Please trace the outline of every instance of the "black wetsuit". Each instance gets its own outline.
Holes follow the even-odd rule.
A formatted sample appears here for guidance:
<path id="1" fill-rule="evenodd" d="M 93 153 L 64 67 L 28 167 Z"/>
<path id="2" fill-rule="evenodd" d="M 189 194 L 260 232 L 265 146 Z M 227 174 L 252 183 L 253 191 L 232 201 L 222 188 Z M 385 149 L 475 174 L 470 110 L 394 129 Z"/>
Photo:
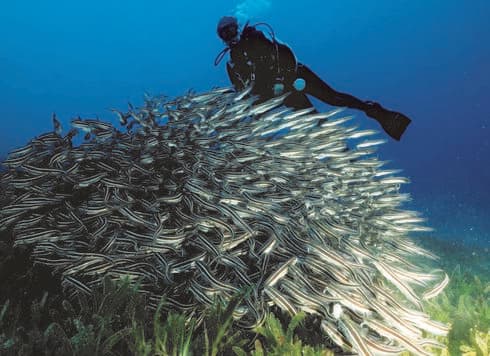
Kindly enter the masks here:
<path id="1" fill-rule="evenodd" d="M 411 120 L 402 114 L 384 109 L 380 104 L 369 101 L 363 101 L 351 95 L 335 91 L 304 64 L 297 62 L 294 54 L 289 47 L 276 41 L 274 42 L 267 38 L 263 33 L 252 26 L 245 26 L 238 41 L 230 45 L 230 60 L 227 64 L 227 72 L 232 83 L 237 90 L 242 90 L 250 81 L 254 83 L 252 93 L 259 95 L 259 101 L 266 101 L 274 96 L 274 84 L 281 82 L 284 86 L 284 92 L 291 92 L 284 102 L 286 106 L 299 109 L 314 107 L 306 94 L 311 95 L 330 105 L 361 110 L 379 122 L 387 133 L 398 141 Z M 306 83 L 304 90 L 299 92 L 292 86 L 296 78 L 303 78 Z"/>

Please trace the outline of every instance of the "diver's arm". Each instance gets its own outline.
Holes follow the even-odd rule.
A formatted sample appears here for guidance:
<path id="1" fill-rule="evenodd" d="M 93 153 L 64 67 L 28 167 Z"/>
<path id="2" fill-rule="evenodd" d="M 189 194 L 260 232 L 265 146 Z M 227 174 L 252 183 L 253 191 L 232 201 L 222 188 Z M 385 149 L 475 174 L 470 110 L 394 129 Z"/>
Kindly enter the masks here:
<path id="1" fill-rule="evenodd" d="M 240 74 L 234 70 L 230 62 L 227 62 L 227 67 L 226 65 L 228 75 L 230 80 L 234 87 L 237 91 L 243 90 L 245 86 L 244 84 L 240 79 Z"/>

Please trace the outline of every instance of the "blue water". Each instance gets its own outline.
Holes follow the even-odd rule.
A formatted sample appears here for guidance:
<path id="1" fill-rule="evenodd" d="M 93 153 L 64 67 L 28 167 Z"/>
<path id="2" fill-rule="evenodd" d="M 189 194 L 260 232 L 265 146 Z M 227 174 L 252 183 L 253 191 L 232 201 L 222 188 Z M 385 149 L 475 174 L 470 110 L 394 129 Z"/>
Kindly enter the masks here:
<path id="1" fill-rule="evenodd" d="M 215 32 L 216 24 L 221 15 L 236 14 L 241 18 L 271 23 L 279 39 L 291 45 L 300 61 L 308 65 L 337 90 L 350 93 L 360 98 L 379 101 L 383 106 L 406 113 L 413 121 L 401 142 L 390 141 L 380 148 L 379 157 L 391 161 L 390 167 L 402 169 L 413 182 L 403 190 L 412 194 L 414 201 L 409 207 L 422 211 L 436 231 L 431 236 L 465 242 L 470 245 L 490 246 L 490 22 L 490 2 L 486 0 L 460 1 L 396 1 L 326 0 L 214 1 L 64 1 L 42 1 L 4 1 L 0 8 L 0 157 L 35 136 L 51 129 L 51 114 L 55 111 L 65 125 L 76 115 L 112 120 L 111 107 L 124 109 L 128 101 L 141 103 L 143 91 L 177 96 L 192 88 L 199 91 L 229 84 L 223 63 L 215 68 L 212 61 L 223 46 Z M 376 123 L 357 112 L 356 122 L 364 128 L 377 128 Z"/>

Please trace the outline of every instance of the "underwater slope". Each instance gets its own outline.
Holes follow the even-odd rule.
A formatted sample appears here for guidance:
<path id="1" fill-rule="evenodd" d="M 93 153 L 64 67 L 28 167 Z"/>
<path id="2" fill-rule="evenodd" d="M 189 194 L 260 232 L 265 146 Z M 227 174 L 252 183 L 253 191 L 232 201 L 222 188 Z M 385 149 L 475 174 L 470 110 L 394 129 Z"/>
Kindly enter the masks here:
<path id="1" fill-rule="evenodd" d="M 106 274 L 114 279 L 127 275 L 141 283 L 141 290 L 149 294 L 155 308 L 162 296 L 166 296 L 167 306 L 191 315 L 211 305 L 215 297 L 229 299 L 240 291 L 249 291 L 233 315 L 242 328 L 252 328 L 262 323 L 268 310 L 274 305 L 292 315 L 301 310 L 318 318 L 322 329 L 338 347 L 364 355 L 395 354 L 407 349 L 419 355 L 430 354 L 423 347 L 438 345 L 435 341 L 425 338 L 425 334 L 445 335 L 448 327 L 430 319 L 422 310 L 421 299 L 436 296 L 449 281 L 442 271 L 429 272 L 411 260 L 416 256 L 435 258 L 429 252 L 415 245 L 408 236 L 411 231 L 425 231 L 418 213 L 402 210 L 399 205 L 409 197 L 399 193 L 399 185 L 408 182 L 371 154 L 383 140 L 362 141 L 350 149 L 347 144 L 375 133 L 343 126 L 350 118 L 339 116 L 339 110 L 325 113 L 313 113 L 309 110 L 291 111 L 281 106 L 282 96 L 256 106 L 246 92 L 236 94 L 227 87 L 200 94 L 190 94 L 171 100 L 161 97 L 147 97 L 143 107 L 117 113 L 124 129 L 96 120 L 73 120 L 73 129 L 63 136 L 58 121 L 54 118 L 54 131 L 39 136 L 23 147 L 11 152 L 4 164 L 8 169 L 1 175 L 0 226 L 14 245 L 31 247 L 34 261 L 51 267 L 59 273 L 67 294 L 90 294 Z M 73 138 L 80 133 L 84 136 L 81 145 L 73 144 Z M 318 119 L 328 119 L 319 126 Z"/>

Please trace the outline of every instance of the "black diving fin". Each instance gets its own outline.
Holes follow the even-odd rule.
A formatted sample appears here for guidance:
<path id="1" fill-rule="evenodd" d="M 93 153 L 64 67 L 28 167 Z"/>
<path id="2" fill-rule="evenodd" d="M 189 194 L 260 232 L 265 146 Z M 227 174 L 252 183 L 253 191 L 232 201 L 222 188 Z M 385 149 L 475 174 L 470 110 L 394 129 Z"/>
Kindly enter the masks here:
<path id="1" fill-rule="evenodd" d="M 401 137 L 410 123 L 411 123 L 411 119 L 401 113 L 387 110 L 383 110 L 374 118 L 379 122 L 386 133 L 393 138 L 398 141 L 402 138 Z"/>
<path id="2" fill-rule="evenodd" d="M 369 106 L 365 111 L 368 116 L 378 121 L 386 133 L 393 138 L 398 141 L 400 140 L 407 127 L 411 122 L 409 118 L 403 114 L 398 112 L 387 110 L 377 103 L 369 101 L 366 102 Z"/>

